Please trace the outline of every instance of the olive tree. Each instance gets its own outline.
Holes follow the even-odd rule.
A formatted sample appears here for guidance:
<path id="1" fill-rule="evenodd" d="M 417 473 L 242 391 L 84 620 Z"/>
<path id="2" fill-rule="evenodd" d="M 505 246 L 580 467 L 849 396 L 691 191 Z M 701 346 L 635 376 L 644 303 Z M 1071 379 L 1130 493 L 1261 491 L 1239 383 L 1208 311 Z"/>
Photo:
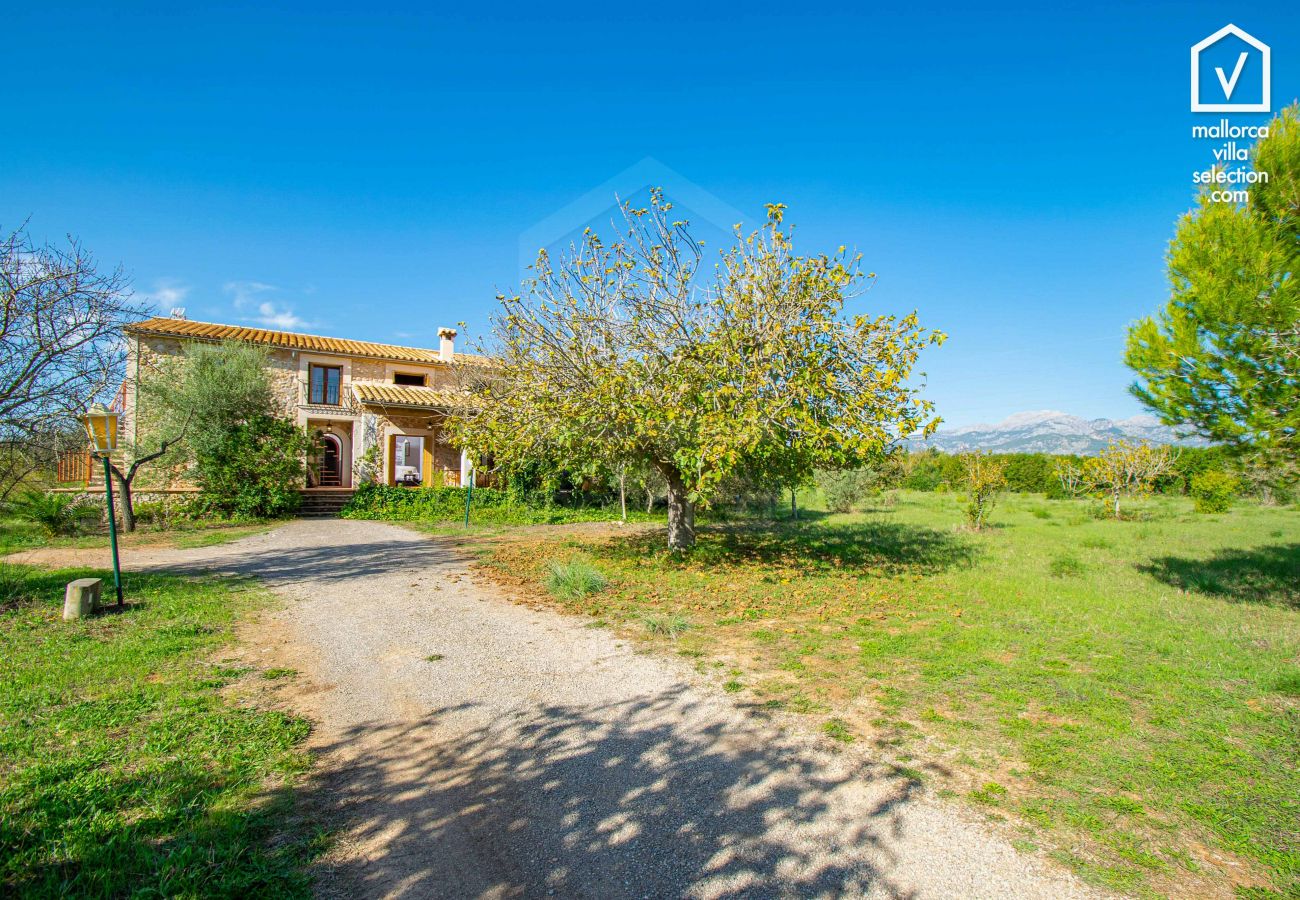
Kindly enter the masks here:
<path id="1" fill-rule="evenodd" d="M 855 254 L 798 256 L 783 221 L 783 205 L 771 205 L 765 226 L 746 236 L 737 228 L 735 242 L 708 274 L 702 270 L 702 250 L 685 221 L 673 219 L 672 206 L 657 189 L 645 208 L 622 204 L 625 232 L 608 244 L 589 228 L 562 259 L 542 252 L 519 294 L 500 296 L 488 353 L 496 360 L 490 376 L 473 379 L 471 401 L 452 418 L 461 445 L 497 459 L 549 457 L 577 467 L 594 460 L 610 466 L 647 464 L 663 477 L 668 502 L 668 547 L 684 551 L 695 544 L 694 513 L 732 472 L 786 479 L 793 473 L 858 465 L 914 431 L 931 432 L 939 422 L 909 380 L 921 350 L 944 336 L 921 327 L 916 316 L 845 316 L 844 305 L 870 282 Z"/>

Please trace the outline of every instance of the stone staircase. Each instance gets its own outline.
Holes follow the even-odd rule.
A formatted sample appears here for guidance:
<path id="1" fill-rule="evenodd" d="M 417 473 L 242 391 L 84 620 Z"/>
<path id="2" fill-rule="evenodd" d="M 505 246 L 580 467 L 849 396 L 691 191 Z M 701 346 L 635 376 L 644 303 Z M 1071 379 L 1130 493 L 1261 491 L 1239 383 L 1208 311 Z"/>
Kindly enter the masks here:
<path id="1" fill-rule="evenodd" d="M 337 488 L 335 489 L 314 489 L 301 491 L 302 501 L 298 515 L 301 518 L 334 518 L 355 492 L 350 488 Z"/>

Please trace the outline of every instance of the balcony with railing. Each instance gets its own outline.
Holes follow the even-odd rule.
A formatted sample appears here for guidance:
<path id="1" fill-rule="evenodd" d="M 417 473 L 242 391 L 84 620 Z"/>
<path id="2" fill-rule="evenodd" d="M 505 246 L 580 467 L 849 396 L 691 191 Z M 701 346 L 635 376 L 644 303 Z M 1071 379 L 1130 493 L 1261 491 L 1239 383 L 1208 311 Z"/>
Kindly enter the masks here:
<path id="1" fill-rule="evenodd" d="M 298 379 L 298 407 L 310 414 L 318 414 L 324 416 L 356 416 L 362 411 L 356 402 L 349 383 L 341 383 L 330 385 L 323 385 L 319 382 L 313 385 L 306 379 Z"/>

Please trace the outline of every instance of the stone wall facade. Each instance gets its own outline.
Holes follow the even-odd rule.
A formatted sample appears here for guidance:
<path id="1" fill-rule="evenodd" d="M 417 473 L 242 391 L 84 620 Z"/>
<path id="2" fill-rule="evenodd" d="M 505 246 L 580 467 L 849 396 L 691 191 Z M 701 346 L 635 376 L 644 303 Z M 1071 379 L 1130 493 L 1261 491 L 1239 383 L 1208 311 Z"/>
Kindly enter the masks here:
<path id="1" fill-rule="evenodd" d="M 463 466 L 460 452 L 448 443 L 440 414 L 374 405 L 360 406 L 354 402 L 350 384 L 357 380 L 392 384 L 397 373 L 424 375 L 428 387 L 446 389 L 456 387 L 456 374 L 450 365 L 421 364 L 271 347 L 268 351 L 268 367 L 274 403 L 279 413 L 310 432 L 333 436 L 339 443 L 344 487 L 349 487 L 369 473 L 381 483 L 393 483 L 391 468 L 392 438 L 396 435 L 420 436 L 425 440 L 424 484 L 460 485 Z M 184 353 L 184 338 L 139 334 L 129 338 L 127 377 L 118 400 L 123 448 L 142 444 L 150 428 L 148 404 L 141 405 L 139 387 L 142 379 L 168 371 Z M 329 406 L 308 404 L 308 369 L 312 363 L 342 368 L 340 406 Z M 164 471 L 151 468 L 140 473 L 138 490 L 194 490 L 183 471 Z M 89 488 L 102 490 L 102 470 L 92 470 Z M 373 473 L 365 472 L 368 451 L 375 464 Z"/>

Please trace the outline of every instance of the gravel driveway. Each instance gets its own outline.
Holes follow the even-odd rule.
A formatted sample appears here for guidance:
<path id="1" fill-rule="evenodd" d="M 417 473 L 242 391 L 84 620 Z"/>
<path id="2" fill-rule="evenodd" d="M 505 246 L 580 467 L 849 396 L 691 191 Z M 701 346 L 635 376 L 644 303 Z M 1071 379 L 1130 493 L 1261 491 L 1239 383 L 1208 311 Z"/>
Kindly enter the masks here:
<path id="1" fill-rule="evenodd" d="M 855 748 L 843 752 L 739 709 L 729 698 L 697 685 L 677 661 L 640 653 L 605 630 L 586 627 L 583 619 L 518 606 L 477 580 L 453 545 L 380 522 L 302 521 L 227 545 L 198 550 L 153 552 L 133 563 L 251 573 L 291 601 L 253 642 L 277 643 L 310 686 L 321 774 L 306 787 L 308 807 L 342 831 L 319 882 L 324 895 L 378 897 L 988 897 L 1094 897 L 1096 893 L 1053 864 L 1017 852 L 964 811 L 919 793 L 911 781 L 887 774 Z"/>

